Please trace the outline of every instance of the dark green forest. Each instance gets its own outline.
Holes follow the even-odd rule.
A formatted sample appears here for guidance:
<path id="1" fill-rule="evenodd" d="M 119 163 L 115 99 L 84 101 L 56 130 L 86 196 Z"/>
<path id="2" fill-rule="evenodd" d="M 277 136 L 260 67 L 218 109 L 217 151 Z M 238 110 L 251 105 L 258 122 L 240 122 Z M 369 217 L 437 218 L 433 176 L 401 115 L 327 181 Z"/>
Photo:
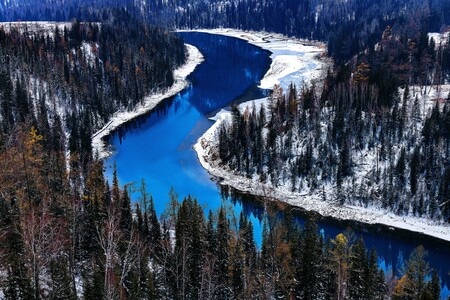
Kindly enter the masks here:
<path id="1" fill-rule="evenodd" d="M 75 19 L 98 22 L 107 20 L 109 13 L 103 7 L 111 7 L 124 9 L 135 18 L 170 28 L 216 28 L 220 27 L 281 33 L 288 36 L 325 41 L 330 55 L 340 65 L 361 51 L 374 48 L 383 32 L 387 26 L 395 27 L 412 21 L 418 22 L 424 17 L 429 18 L 428 31 L 439 32 L 450 24 L 450 3 L 445 0 L 418 1 L 414 0 L 389 0 L 385 1 L 359 0 L 344 1 L 330 0 L 284 0 L 274 1 L 252 0 L 230 1 L 173 0 L 169 1 L 118 0 L 112 1 L 98 0 L 94 1 L 72 0 L 63 2 L 47 0 L 43 1 L 23 0 L 19 2 L 13 0 L 0 2 L 0 20 L 8 21 L 29 20 L 46 20 L 65 21 Z"/>
<path id="2" fill-rule="evenodd" d="M 133 204 L 130 199 L 131 187 L 119 187 L 116 173 L 111 184 L 105 180 L 103 162 L 92 152 L 91 135 L 109 121 L 114 112 L 134 108 L 149 93 L 166 89 L 173 83 L 173 70 L 186 61 L 184 43 L 169 28 L 198 28 L 231 27 L 246 30 L 262 30 L 327 42 L 329 54 L 335 62 L 324 82 L 310 87 L 295 83 L 284 93 L 275 87 L 270 97 L 270 107 L 243 112 L 234 108 L 232 123 L 221 128 L 217 152 L 222 164 L 245 176 L 258 175 L 262 181 L 275 185 L 289 183 L 293 192 L 305 188 L 319 192 L 325 184 L 336 186 L 338 202 L 377 206 L 402 214 L 423 216 L 448 222 L 450 217 L 450 110 L 448 98 L 438 99 L 428 115 L 419 101 L 431 89 L 448 82 L 450 71 L 450 45 L 428 39 L 428 31 L 445 32 L 450 21 L 449 1 L 321 1 L 317 0 L 245 1 L 89 1 L 66 1 L 0 1 L 0 19 L 6 21 L 31 20 L 70 21 L 44 33 L 26 27 L 19 30 L 12 25 L 0 25 L 0 298 L 15 299 L 383 299 L 439 299 L 440 277 L 426 265 L 426 250 L 419 246 L 411 253 L 402 276 L 386 277 L 378 267 L 375 252 L 366 248 L 362 240 L 348 231 L 331 238 L 320 235 L 314 217 L 303 226 L 296 225 L 287 207 L 282 218 L 276 216 L 280 203 L 267 203 L 261 248 L 254 243 L 252 224 L 245 215 L 234 216 L 224 207 L 206 215 L 193 196 L 179 200 L 175 191 L 170 191 L 165 213 L 159 218 L 155 212 L 152 198 L 144 183 L 133 188 L 140 191 L 140 198 Z M 367 180 L 349 190 L 357 168 L 356 157 L 361 151 L 376 151 L 381 167 L 375 166 Z"/>
<path id="3" fill-rule="evenodd" d="M 362 240 L 348 231 L 330 239 L 321 236 L 313 217 L 301 228 L 293 219 L 289 209 L 284 210 L 284 218 L 278 217 L 278 203 L 268 203 L 263 223 L 262 244 L 259 250 L 255 244 L 252 224 L 244 214 L 237 216 L 230 214 L 225 207 L 205 215 L 202 208 L 192 196 L 180 201 L 175 191 L 170 191 L 165 211 L 159 219 L 154 209 L 154 200 L 146 189 L 145 182 L 133 188 L 141 194 L 135 204 L 131 204 L 129 187 L 120 189 L 115 171 L 111 185 L 104 179 L 102 161 L 94 161 L 89 164 L 82 191 L 70 181 L 66 174 L 63 160 L 49 161 L 59 153 L 44 146 L 44 137 L 33 128 L 20 128 L 15 134 L 9 147 L 0 153 L 0 179 L 2 183 L 0 204 L 1 278 L 0 285 L 4 299 L 273 299 L 293 299 L 382 299 L 391 294 L 393 299 L 439 299 L 440 282 L 436 272 L 431 272 L 426 261 L 426 252 L 421 246 L 414 250 L 406 264 L 403 277 L 386 278 L 377 265 L 376 253 L 366 248 Z"/>
<path id="4" fill-rule="evenodd" d="M 32 24 L 17 29 L 13 26 L 0 27 L 0 122 L 3 144 L 21 123 L 29 127 L 33 126 L 40 132 L 46 133 L 44 140 L 45 146 L 60 151 L 67 147 L 75 170 L 80 163 L 83 170 L 93 158 L 91 142 L 91 135 L 108 122 L 113 113 L 119 110 L 130 110 L 143 101 L 144 97 L 153 91 L 160 91 L 171 86 L 174 82 L 172 70 L 184 63 L 186 57 L 183 40 L 159 27 L 144 24 L 132 18 L 124 12 L 116 11 L 109 23 L 87 23 L 76 21 L 55 27 L 51 31 L 34 33 L 35 29 Z M 62 138 L 66 132 L 69 136 L 67 145 Z"/>
<path id="5" fill-rule="evenodd" d="M 435 40 L 428 38 L 426 29 L 410 28 L 410 23 L 396 29 L 386 28 L 376 50 L 360 54 L 354 61 L 335 71 L 330 71 L 323 84 L 296 87 L 293 83 L 286 92 L 276 87 L 271 94 L 268 106 L 256 107 L 242 111 L 235 106 L 232 110 L 232 121 L 223 123 L 217 133 L 218 141 L 212 150 L 219 165 L 224 166 L 234 173 L 250 178 L 255 177 L 262 183 L 270 183 L 273 187 L 288 186 L 292 192 L 305 191 L 321 196 L 324 201 L 385 209 L 400 215 L 412 215 L 450 222 L 450 96 L 446 93 L 439 94 L 440 85 L 446 82 L 448 74 L 449 44 L 436 45 Z M 425 102 L 431 91 L 438 96 Z"/>

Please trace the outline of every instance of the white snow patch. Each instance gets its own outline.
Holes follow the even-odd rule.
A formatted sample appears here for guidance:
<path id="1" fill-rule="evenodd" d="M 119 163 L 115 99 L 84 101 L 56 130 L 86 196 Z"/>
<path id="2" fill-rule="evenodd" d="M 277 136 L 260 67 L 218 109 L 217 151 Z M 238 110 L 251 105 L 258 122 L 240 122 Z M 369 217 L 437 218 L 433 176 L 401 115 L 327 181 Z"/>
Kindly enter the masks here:
<path id="1" fill-rule="evenodd" d="M 144 98 L 143 102 L 131 111 L 122 110 L 115 113 L 106 125 L 92 136 L 92 141 L 93 153 L 98 153 L 99 158 L 105 158 L 112 153 L 107 148 L 103 138 L 108 135 L 122 124 L 153 109 L 158 104 L 165 99 L 175 95 L 184 89 L 188 85 L 187 76 L 193 72 L 197 65 L 201 63 L 204 59 L 203 56 L 197 48 L 191 45 L 185 44 L 188 54 L 187 61 L 185 64 L 174 71 L 174 84 L 169 89 L 148 96 Z"/>
<path id="2" fill-rule="evenodd" d="M 17 29 L 22 33 L 27 33 L 30 37 L 34 35 L 48 35 L 52 38 L 57 26 L 61 33 L 63 32 L 64 28 L 70 29 L 72 25 L 70 22 L 59 22 L 37 21 L 32 21 L 30 22 L 0 22 L 0 27 L 6 32 L 10 32 L 12 28 Z"/>
<path id="3" fill-rule="evenodd" d="M 436 47 L 437 47 L 442 43 L 448 43 L 450 34 L 450 32 L 441 33 L 431 32 L 433 33 L 428 33 L 428 38 L 431 39 L 432 37 L 435 42 Z"/>
<path id="4" fill-rule="evenodd" d="M 246 32 L 234 29 L 201 29 L 193 31 L 229 36 L 245 40 L 252 44 L 262 48 L 271 52 L 271 56 L 272 62 L 270 68 L 261 81 L 259 87 L 265 89 L 272 89 L 274 85 L 278 85 L 285 91 L 291 83 L 309 83 L 313 80 L 318 80 L 324 75 L 327 68 L 331 65 L 330 61 L 326 56 L 326 45 L 320 42 L 288 38 L 280 34 L 260 32 Z"/>
<path id="5" fill-rule="evenodd" d="M 98 43 L 91 43 L 83 42 L 81 46 L 82 51 L 85 57 L 86 62 L 92 67 L 93 67 L 95 63 L 95 59 L 97 58 L 98 48 L 99 47 Z"/>

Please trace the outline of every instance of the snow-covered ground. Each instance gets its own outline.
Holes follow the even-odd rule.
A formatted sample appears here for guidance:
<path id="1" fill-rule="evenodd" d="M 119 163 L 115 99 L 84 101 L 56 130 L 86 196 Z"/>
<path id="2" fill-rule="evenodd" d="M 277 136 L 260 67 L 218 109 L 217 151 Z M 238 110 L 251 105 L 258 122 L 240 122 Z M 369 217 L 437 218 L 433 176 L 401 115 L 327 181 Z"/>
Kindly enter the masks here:
<path id="1" fill-rule="evenodd" d="M 187 76 L 193 72 L 197 65 L 201 63 L 204 60 L 203 56 L 197 48 L 191 45 L 186 44 L 186 47 L 188 54 L 187 60 L 185 64 L 174 71 L 174 76 L 175 82 L 170 88 L 164 91 L 150 95 L 144 98 L 143 102 L 137 106 L 134 110 L 130 111 L 123 110 L 116 112 L 106 125 L 92 136 L 93 153 L 98 153 L 100 159 L 106 157 L 110 154 L 103 139 L 104 138 L 121 125 L 130 120 L 144 114 L 152 109 L 163 100 L 175 95 L 184 89 L 188 85 Z"/>
<path id="2" fill-rule="evenodd" d="M 441 43 L 445 43 L 448 42 L 450 34 L 450 32 L 440 33 L 432 32 L 434 33 L 429 33 L 428 36 L 430 39 L 433 38 L 435 42 L 436 47 L 440 45 Z"/>
<path id="3" fill-rule="evenodd" d="M 61 33 L 65 28 L 70 29 L 73 23 L 67 22 L 60 22 L 38 21 L 27 21 L 25 22 L 0 22 L 0 26 L 5 32 L 9 32 L 13 28 L 18 30 L 23 33 L 28 33 L 30 36 L 38 34 L 41 35 L 48 35 L 52 38 L 54 33 L 57 26 Z"/>
<path id="4" fill-rule="evenodd" d="M 194 31 L 223 35 L 242 39 L 271 52 L 271 56 L 272 62 L 270 68 L 262 80 L 259 87 L 265 89 L 271 89 L 276 85 L 280 85 L 285 91 L 291 83 L 299 84 L 303 82 L 308 83 L 315 79 L 319 79 L 326 71 L 331 64 L 326 55 L 326 47 L 323 43 L 311 41 L 292 39 L 279 34 L 260 32 L 246 32 L 234 29 L 214 29 L 202 30 L 194 30 Z"/>
<path id="5" fill-rule="evenodd" d="M 203 167 L 211 174 L 221 179 L 221 184 L 229 185 L 241 191 L 283 201 L 292 205 L 304 208 L 309 211 L 314 211 L 324 216 L 345 220 L 353 220 L 369 224 L 380 224 L 424 234 L 445 240 L 450 241 L 450 225 L 441 223 L 424 218 L 399 216 L 381 209 L 371 207 L 367 208 L 353 205 L 342 205 L 328 201 L 323 201 L 323 196 L 319 193 L 312 194 L 308 192 L 292 192 L 288 185 L 275 188 L 269 183 L 263 184 L 256 177 L 251 179 L 244 176 L 240 176 L 227 169 L 211 158 L 213 151 L 213 146 L 217 138 L 217 130 L 222 122 L 231 122 L 231 113 L 222 109 L 212 120 L 216 121 L 208 131 L 199 139 L 194 148 Z M 299 57 L 286 57 L 285 54 L 293 49 L 301 49 L 301 42 L 287 39 L 276 38 L 271 46 L 271 40 L 264 36 L 239 32 L 224 29 L 224 34 L 243 38 L 265 49 L 272 51 L 272 66 L 262 81 L 262 86 L 267 87 L 271 84 L 280 84 L 284 90 L 290 84 L 293 78 L 302 78 L 305 82 L 320 77 L 320 70 L 326 67 L 326 63 L 316 58 L 320 52 L 321 46 L 313 45 L 303 49 L 310 52 Z M 422 115 L 434 106 L 435 101 L 441 98 L 446 98 L 450 90 L 450 86 L 444 86 L 439 90 L 435 87 L 427 89 L 427 93 L 421 96 L 423 100 Z M 239 105 L 242 111 L 252 107 L 252 101 Z M 254 100 L 256 107 L 267 102 L 267 99 Z M 307 57 L 307 61 L 296 64 L 297 59 L 301 61 L 301 57 Z M 282 68 L 283 64 L 289 67 L 287 71 Z M 222 30 L 214 30 L 213 32 L 222 34 Z M 416 92 L 420 93 L 421 89 L 417 88 Z M 296 79 L 293 83 L 299 83 Z M 330 189 L 326 194 L 333 191 Z"/>

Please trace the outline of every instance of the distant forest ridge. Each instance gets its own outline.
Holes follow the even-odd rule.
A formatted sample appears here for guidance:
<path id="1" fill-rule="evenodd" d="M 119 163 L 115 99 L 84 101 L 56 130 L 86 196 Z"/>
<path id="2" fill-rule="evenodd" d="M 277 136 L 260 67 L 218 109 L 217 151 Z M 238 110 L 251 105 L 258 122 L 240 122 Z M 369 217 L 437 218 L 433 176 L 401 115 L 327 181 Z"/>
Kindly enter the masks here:
<path id="1" fill-rule="evenodd" d="M 208 28 L 227 27 L 245 30 L 253 30 L 275 32 L 297 37 L 327 41 L 329 53 L 338 64 L 344 62 L 362 50 L 375 47 L 387 25 L 394 28 L 414 21 L 419 26 L 431 32 L 440 32 L 450 24 L 450 2 L 445 0 L 427 1 L 407 0 L 377 1 L 297 0 L 264 1 L 260 0 L 230 1 L 202 1 L 192 0 L 154 1 L 130 0 L 106 1 L 88 1 L 72 0 L 63 2 L 26 0 L 22 1 L 11 1 L 1 0 L 0 5 L 0 20 L 5 21 L 30 20 L 44 20 L 65 21 L 75 19 L 87 21 L 102 21 L 111 20 L 109 8 L 121 8 L 131 14 L 153 24 L 157 24 L 170 28 Z"/>

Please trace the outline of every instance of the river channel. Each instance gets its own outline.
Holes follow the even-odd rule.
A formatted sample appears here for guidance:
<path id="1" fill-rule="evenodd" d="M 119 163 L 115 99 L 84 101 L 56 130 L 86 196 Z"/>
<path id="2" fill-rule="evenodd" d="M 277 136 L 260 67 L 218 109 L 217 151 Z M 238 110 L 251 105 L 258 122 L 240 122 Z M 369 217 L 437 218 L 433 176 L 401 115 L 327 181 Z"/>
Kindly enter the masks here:
<path id="1" fill-rule="evenodd" d="M 262 209 L 255 202 L 243 200 L 231 201 L 222 197 L 220 189 L 214 179 L 202 168 L 192 147 L 197 140 L 213 123 L 208 118 L 221 108 L 226 108 L 234 101 L 243 101 L 263 97 L 267 92 L 256 87 L 270 66 L 269 52 L 236 38 L 197 32 L 180 32 L 185 42 L 196 46 L 204 56 L 205 60 L 188 78 L 191 83 L 186 89 L 157 106 L 152 112 L 124 124 L 109 137 L 109 142 L 116 151 L 105 161 L 106 175 L 111 182 L 112 165 L 116 164 L 120 184 L 139 183 L 144 179 L 148 190 L 153 197 L 157 213 L 161 215 L 169 199 L 169 191 L 173 188 L 180 200 L 190 195 L 196 198 L 206 211 L 216 210 L 222 205 L 227 205 L 238 215 L 242 210 L 250 216 L 255 229 L 255 239 L 259 245 L 261 238 L 261 225 L 260 218 Z M 416 235 L 403 233 L 399 234 L 397 230 L 359 226 L 353 226 L 348 222 L 338 222 L 334 220 L 323 220 L 318 224 L 324 235 L 332 237 L 351 226 L 354 233 L 363 237 L 368 249 L 376 248 L 379 265 L 389 274 L 399 272 L 404 261 L 415 247 L 422 243 L 428 252 L 430 267 L 437 269 L 442 280 L 442 296 L 445 300 L 450 294 L 448 287 L 450 283 L 450 245 Z M 299 222 L 304 222 L 300 215 Z"/>

